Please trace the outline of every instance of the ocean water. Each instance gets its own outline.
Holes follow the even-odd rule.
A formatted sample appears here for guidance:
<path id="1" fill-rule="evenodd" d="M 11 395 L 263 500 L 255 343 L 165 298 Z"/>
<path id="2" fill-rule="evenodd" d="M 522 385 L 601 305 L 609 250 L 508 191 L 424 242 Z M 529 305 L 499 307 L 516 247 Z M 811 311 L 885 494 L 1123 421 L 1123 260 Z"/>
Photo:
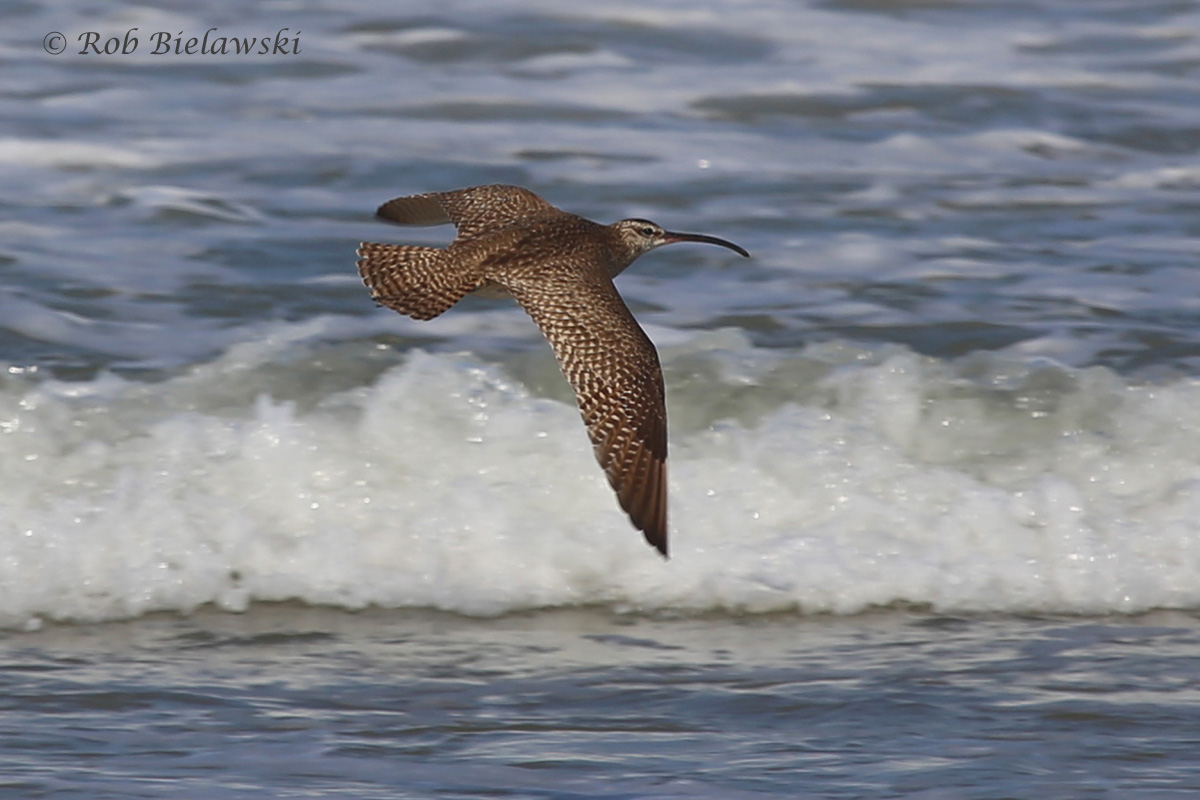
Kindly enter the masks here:
<path id="1" fill-rule="evenodd" d="M 594 2 L 583 7 L 533 0 L 474 3 L 53 3 L 32 0 L 7 7 L 0 46 L 0 790 L 8 797 L 516 797 L 1150 798 L 1197 796 L 1200 694 L 1200 3 L 1135 0 Z M 468 298 L 436 321 L 417 322 L 373 306 L 353 267 L 360 240 L 445 244 L 450 228 L 406 229 L 375 222 L 373 208 L 393 196 L 493 182 L 520 183 L 565 209 L 605 222 L 633 215 L 734 240 L 754 256 L 683 244 L 644 256 L 617 284 L 661 353 L 668 390 L 672 559 L 660 560 L 621 514 L 592 456 L 573 399 L 537 329 L 513 303 Z M 234 54 L 230 41 L 253 38 L 271 51 Z"/>

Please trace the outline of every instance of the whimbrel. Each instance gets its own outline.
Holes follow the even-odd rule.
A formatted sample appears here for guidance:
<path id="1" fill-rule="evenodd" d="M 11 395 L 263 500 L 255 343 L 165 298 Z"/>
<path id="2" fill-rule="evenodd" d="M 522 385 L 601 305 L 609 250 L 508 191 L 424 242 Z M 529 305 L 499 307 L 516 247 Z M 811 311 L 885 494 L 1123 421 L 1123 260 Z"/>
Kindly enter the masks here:
<path id="1" fill-rule="evenodd" d="M 667 430 L 663 380 L 657 352 L 615 289 L 612 279 L 645 253 L 660 246 L 684 241 L 721 245 L 749 258 L 748 251 L 728 241 L 707 235 L 672 232 L 644 219 L 625 219 L 606 226 L 560 210 L 525 188 L 506 185 L 490 185 L 394 198 L 378 208 L 377 216 L 389 222 L 420 226 L 454 223 L 458 237 L 446 248 L 362 242 L 357 252 L 359 273 L 377 303 L 422 321 L 438 316 L 468 293 L 494 297 L 511 295 L 535 321 L 552 346 L 562 372 L 573 387 L 596 455 L 623 509 L 652 546 L 667 557 L 667 508 L 666 485 Z"/>

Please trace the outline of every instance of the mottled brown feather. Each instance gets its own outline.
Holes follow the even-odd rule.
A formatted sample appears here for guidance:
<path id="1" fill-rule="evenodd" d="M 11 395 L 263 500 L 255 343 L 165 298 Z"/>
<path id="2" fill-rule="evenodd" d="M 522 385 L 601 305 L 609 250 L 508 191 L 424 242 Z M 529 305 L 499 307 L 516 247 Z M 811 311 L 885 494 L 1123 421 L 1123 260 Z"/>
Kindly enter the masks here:
<path id="1" fill-rule="evenodd" d="M 460 238 L 470 238 L 519 219 L 540 216 L 566 214 L 532 192 L 519 186 L 493 184 L 446 192 L 431 193 L 395 198 L 382 205 L 376 213 L 379 217 L 398 224 L 425 226 L 453 222 Z"/>
<path id="2" fill-rule="evenodd" d="M 376 213 L 379 218 L 393 223 L 414 226 L 430 226 L 450 223 L 452 221 L 444 207 L 432 193 L 395 198 L 380 206 Z"/>
<path id="3" fill-rule="evenodd" d="M 443 268 L 447 251 L 437 248 L 371 243 L 362 243 L 357 251 L 360 258 L 358 265 L 360 275 L 377 303 L 419 320 L 431 319 L 441 314 L 481 283 L 477 276 Z"/>

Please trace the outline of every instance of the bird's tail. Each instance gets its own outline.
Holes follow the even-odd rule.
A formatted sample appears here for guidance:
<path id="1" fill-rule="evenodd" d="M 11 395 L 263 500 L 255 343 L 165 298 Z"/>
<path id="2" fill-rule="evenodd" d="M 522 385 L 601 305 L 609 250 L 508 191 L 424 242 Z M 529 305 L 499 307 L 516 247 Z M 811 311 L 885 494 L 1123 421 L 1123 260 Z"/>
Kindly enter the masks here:
<path id="1" fill-rule="evenodd" d="M 377 303 L 419 320 L 432 319 L 451 307 L 466 294 L 481 284 L 479 278 L 456 269 L 448 262 L 446 251 L 440 248 L 373 243 L 365 242 L 357 249 L 359 273 Z"/>

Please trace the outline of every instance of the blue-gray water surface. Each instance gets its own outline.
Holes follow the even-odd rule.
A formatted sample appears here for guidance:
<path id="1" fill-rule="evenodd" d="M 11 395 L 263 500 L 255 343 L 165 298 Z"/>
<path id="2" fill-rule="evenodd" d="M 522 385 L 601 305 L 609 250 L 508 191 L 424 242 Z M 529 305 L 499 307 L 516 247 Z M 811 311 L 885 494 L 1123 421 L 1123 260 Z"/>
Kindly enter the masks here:
<path id="1" fill-rule="evenodd" d="M 1180 798 L 1198 796 L 1200 548 L 1200 165 L 1200 4 L 1186 0 L 621 2 L 310 3 L 25 1 L 6 7 L 0 48 L 0 792 L 4 797 L 895 798 Z M 562 208 L 605 222 L 632 216 L 736 241 L 754 257 L 683 244 L 646 255 L 617 284 L 663 356 L 671 430 L 671 561 L 662 562 L 626 523 L 593 461 L 572 398 L 535 326 L 511 303 L 470 298 L 435 321 L 417 322 L 373 306 L 354 269 L 359 241 L 446 243 L 451 230 L 387 227 L 371 215 L 389 197 L 494 182 L 526 185 Z"/>
<path id="2" fill-rule="evenodd" d="M 481 620 L 418 612 L 345 612 L 294 607 L 263 607 L 243 616 L 203 613 L 188 619 L 160 617 L 6 639 L 0 787 L 7 796 L 114 798 L 146 797 L 755 798 L 761 797 L 876 798 L 1188 797 L 1200 790 L 1194 759 L 1200 626 L 1194 614 L 1162 613 L 1136 618 L 962 618 L 894 611 L 843 618 L 648 619 L 585 611 L 544 612 Z"/>

